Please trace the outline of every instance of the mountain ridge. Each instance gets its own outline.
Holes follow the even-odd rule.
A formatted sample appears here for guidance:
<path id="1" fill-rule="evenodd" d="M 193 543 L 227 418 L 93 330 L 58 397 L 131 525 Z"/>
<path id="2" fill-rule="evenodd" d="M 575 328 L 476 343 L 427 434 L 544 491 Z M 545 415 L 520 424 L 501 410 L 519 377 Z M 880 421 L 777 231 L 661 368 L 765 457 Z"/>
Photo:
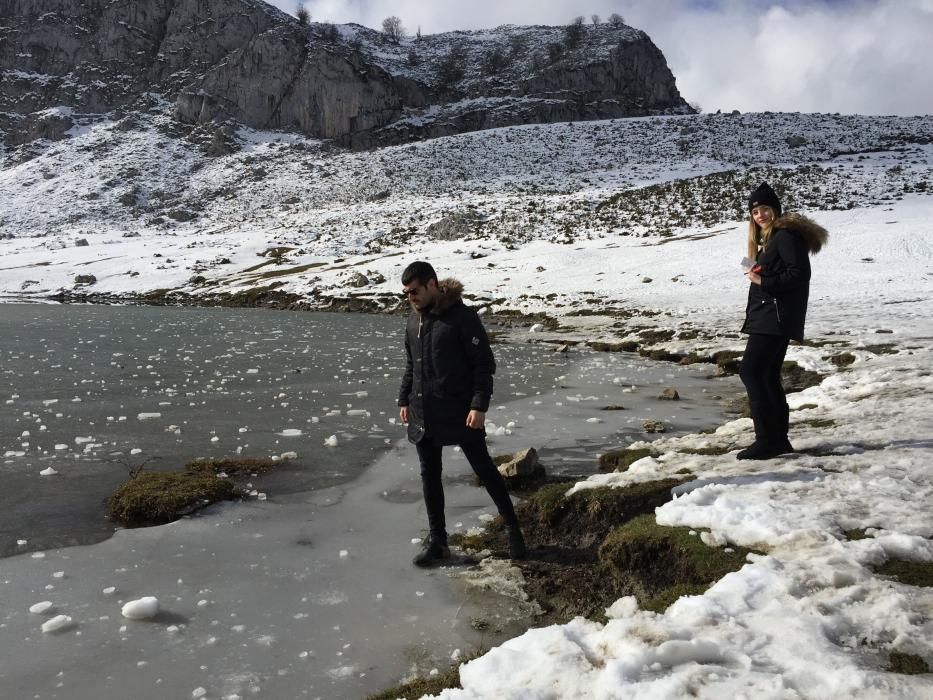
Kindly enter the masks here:
<path id="1" fill-rule="evenodd" d="M 357 149 L 514 124 L 597 119 L 692 111 L 680 95 L 662 54 L 645 33 L 624 25 L 557 27 L 504 25 L 494 29 L 391 39 L 382 33 L 355 24 L 303 23 L 258 0 L 165 0 L 110 2 L 87 0 L 76 7 L 62 0 L 1 0 L 0 5 L 0 128 L 13 148 L 39 138 L 62 138 L 71 125 L 67 119 L 48 120 L 43 111 L 64 106 L 77 112 L 102 114 L 121 109 L 146 110 L 146 94 L 157 93 L 174 103 L 174 119 L 189 128 L 230 122 L 252 128 L 290 130 Z"/>

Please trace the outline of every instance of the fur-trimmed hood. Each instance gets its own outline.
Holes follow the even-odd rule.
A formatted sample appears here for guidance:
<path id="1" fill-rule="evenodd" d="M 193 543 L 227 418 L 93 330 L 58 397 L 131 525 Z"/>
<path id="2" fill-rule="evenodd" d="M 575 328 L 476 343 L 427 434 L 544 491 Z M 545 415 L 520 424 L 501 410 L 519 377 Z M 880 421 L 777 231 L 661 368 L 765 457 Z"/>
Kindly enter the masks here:
<path id="1" fill-rule="evenodd" d="M 441 292 L 441 296 L 434 305 L 431 311 L 432 314 L 439 315 L 450 308 L 456 303 L 462 300 L 462 295 L 464 287 L 462 283 L 454 278 L 451 277 L 438 281 L 438 287 Z"/>
<path id="2" fill-rule="evenodd" d="M 797 232 L 805 242 L 811 255 L 818 253 L 827 242 L 829 235 L 826 229 L 804 215 L 793 213 L 781 215 L 774 223 L 772 229 L 774 231 L 785 229 Z"/>

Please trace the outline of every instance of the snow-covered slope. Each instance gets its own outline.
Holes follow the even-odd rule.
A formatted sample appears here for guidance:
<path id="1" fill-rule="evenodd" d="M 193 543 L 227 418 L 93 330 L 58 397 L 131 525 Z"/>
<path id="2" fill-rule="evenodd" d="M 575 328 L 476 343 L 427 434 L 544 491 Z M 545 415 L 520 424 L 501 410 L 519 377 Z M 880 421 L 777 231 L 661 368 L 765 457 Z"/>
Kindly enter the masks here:
<path id="1" fill-rule="evenodd" d="M 774 183 L 790 209 L 848 211 L 889 206 L 905 198 L 923 204 L 933 190 L 933 119 L 783 114 L 708 115 L 527 126 L 484 131 L 354 154 L 290 134 L 240 131 L 241 151 L 212 159 L 175 132 L 170 117 L 158 114 L 92 122 L 74 128 L 71 139 L 47 145 L 40 156 L 16 163 L 9 153 L 0 174 L 0 235 L 14 237 L 1 243 L 4 262 L 0 293 L 43 297 L 60 292 L 134 294 L 166 289 L 204 296 L 276 284 L 279 290 L 317 304 L 346 293 L 353 273 L 362 272 L 371 283 L 351 291 L 365 297 L 395 293 L 399 267 L 416 251 L 448 251 L 453 261 L 495 255 L 469 270 L 540 257 L 585 264 L 589 281 L 582 288 L 557 290 L 561 297 L 539 307 L 584 303 L 584 290 L 619 301 L 617 277 L 636 267 L 645 275 L 665 259 L 644 248 L 692 237 L 697 255 L 704 256 L 709 237 L 739 229 L 746 192 L 763 179 Z M 471 279 L 472 292 L 513 303 L 536 286 L 529 278 L 512 276 L 513 285 Z M 439 243 L 432 225 L 446 220 L 455 242 Z M 646 266 L 638 262 L 643 252 L 659 259 Z M 95 283 L 75 283 L 78 276 L 93 275 Z M 154 112 L 168 108 L 154 99 Z M 600 283 L 599 272 L 613 278 Z"/>

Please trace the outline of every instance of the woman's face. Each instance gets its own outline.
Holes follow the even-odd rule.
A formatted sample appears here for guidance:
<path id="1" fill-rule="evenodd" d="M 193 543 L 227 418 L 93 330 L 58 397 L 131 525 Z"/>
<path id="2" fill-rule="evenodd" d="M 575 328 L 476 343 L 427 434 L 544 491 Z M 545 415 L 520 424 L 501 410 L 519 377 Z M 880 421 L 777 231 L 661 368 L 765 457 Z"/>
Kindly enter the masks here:
<path id="1" fill-rule="evenodd" d="M 772 224 L 775 218 L 774 210 L 770 207 L 765 205 L 755 207 L 751 211 L 751 216 L 757 225 L 762 228 L 766 228 Z"/>

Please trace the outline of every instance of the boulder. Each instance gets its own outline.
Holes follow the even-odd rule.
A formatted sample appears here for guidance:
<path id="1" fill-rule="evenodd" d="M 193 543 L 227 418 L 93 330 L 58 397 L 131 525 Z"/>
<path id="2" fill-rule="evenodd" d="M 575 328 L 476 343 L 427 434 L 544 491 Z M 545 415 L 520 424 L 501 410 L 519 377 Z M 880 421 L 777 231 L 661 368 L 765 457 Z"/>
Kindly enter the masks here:
<path id="1" fill-rule="evenodd" d="M 538 458 L 537 451 L 533 448 L 527 448 L 527 449 L 517 452 L 510 456 L 509 460 L 497 465 L 497 468 L 504 478 L 529 477 L 541 472 L 543 468 Z"/>
<path id="2" fill-rule="evenodd" d="M 661 421 L 650 420 L 646 420 L 643 424 L 643 428 L 644 432 L 649 433 L 663 433 L 667 431 L 664 425 Z"/>
<path id="3" fill-rule="evenodd" d="M 75 247 L 82 247 L 89 246 L 89 242 L 85 239 L 76 239 L 74 243 Z"/>
<path id="4" fill-rule="evenodd" d="M 93 275 L 77 275 L 74 279 L 75 284 L 89 285 L 97 283 L 97 278 Z"/>
<path id="5" fill-rule="evenodd" d="M 426 231 L 429 236 L 438 240 L 449 241 L 458 240 L 474 233 L 482 220 L 478 215 L 471 213 L 454 213 L 428 226 Z"/>
<path id="6" fill-rule="evenodd" d="M 360 272 L 356 272 L 351 275 L 347 282 L 348 285 L 355 288 L 360 288 L 368 286 L 370 282 L 368 278 Z"/>
<path id="7" fill-rule="evenodd" d="M 665 400 L 676 401 L 680 400 L 679 394 L 674 388 L 668 387 L 663 390 L 657 397 L 658 400 Z"/>

